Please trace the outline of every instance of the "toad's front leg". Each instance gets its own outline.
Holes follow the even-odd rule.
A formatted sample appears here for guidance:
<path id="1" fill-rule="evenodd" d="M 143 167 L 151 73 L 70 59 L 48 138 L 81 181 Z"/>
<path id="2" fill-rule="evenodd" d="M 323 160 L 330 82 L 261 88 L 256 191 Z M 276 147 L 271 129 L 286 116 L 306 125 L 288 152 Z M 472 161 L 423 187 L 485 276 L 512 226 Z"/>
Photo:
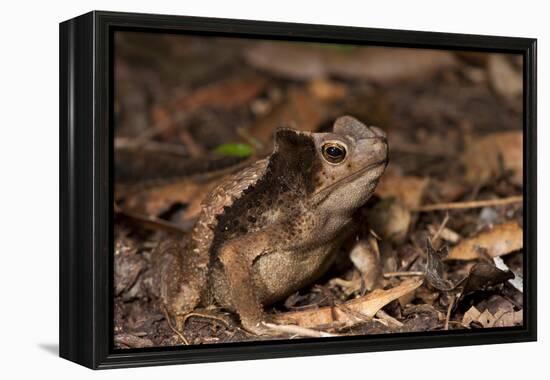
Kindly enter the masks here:
<path id="1" fill-rule="evenodd" d="M 224 274 L 227 280 L 232 305 L 238 314 L 244 329 L 257 335 L 278 335 L 281 334 L 271 329 L 266 326 L 267 318 L 263 310 L 263 306 L 260 300 L 257 287 L 253 280 L 252 271 L 254 260 L 269 250 L 270 244 L 270 236 L 269 231 L 260 231 L 227 242 L 222 246 L 219 252 L 219 258 L 223 266 Z"/>

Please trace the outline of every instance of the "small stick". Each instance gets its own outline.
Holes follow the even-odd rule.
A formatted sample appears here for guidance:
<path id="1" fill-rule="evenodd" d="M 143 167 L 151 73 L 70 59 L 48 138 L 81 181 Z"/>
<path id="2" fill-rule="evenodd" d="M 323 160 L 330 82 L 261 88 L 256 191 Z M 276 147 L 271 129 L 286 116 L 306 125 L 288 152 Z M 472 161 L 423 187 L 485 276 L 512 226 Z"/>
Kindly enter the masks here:
<path id="1" fill-rule="evenodd" d="M 486 200 L 472 201 L 460 202 L 442 203 L 427 205 L 420 206 L 412 209 L 411 211 L 420 212 L 435 211 L 439 210 L 462 209 L 479 208 L 489 206 L 498 206 L 519 203 L 523 201 L 523 196 L 511 196 L 511 197 L 496 199 Z"/>
<path id="2" fill-rule="evenodd" d="M 167 321 L 169 327 L 173 332 L 177 334 L 183 343 L 185 345 L 189 345 L 189 343 L 182 333 L 180 332 L 172 325 L 169 314 L 166 308 L 167 307 L 163 305 L 164 307 L 164 311 L 165 317 Z"/>
<path id="3" fill-rule="evenodd" d="M 418 276 L 424 276 L 425 274 L 424 272 L 418 271 L 398 271 L 396 272 L 387 272 L 382 275 L 386 278 L 395 277 L 399 277 Z"/>
<path id="4" fill-rule="evenodd" d="M 274 331 L 286 333 L 293 334 L 297 336 L 310 337 L 318 338 L 319 337 L 335 337 L 340 335 L 311 329 L 309 328 L 302 327 L 295 325 L 279 325 L 271 323 L 265 323 L 264 321 L 263 325 Z"/>
<path id="5" fill-rule="evenodd" d="M 375 316 L 393 326 L 399 328 L 403 327 L 403 323 L 388 314 L 381 309 L 376 313 L 376 315 Z"/>
<path id="6" fill-rule="evenodd" d="M 142 150 L 154 152 L 162 152 L 177 155 L 184 157 L 188 157 L 189 153 L 188 149 L 184 146 L 180 144 L 159 142 L 155 141 L 147 141 L 145 142 L 137 141 L 131 138 L 119 137 L 115 139 L 114 144 L 115 150 L 120 149 L 127 149 Z"/>
<path id="7" fill-rule="evenodd" d="M 455 301 L 455 295 L 452 295 L 451 298 L 447 311 L 446 316 L 445 325 L 444 329 L 447 330 L 449 329 L 449 323 L 451 312 L 452 309 Z"/>
<path id="8" fill-rule="evenodd" d="M 188 151 L 190 156 L 194 158 L 200 157 L 204 155 L 205 153 L 204 149 L 198 144 L 196 142 L 192 136 L 188 131 L 184 130 L 179 133 L 179 137 Z"/>
<path id="9" fill-rule="evenodd" d="M 433 243 L 436 243 L 439 236 L 445 227 L 449 219 L 449 215 L 448 212 L 447 212 L 444 219 L 435 234 L 433 235 L 432 240 Z"/>
<path id="10" fill-rule="evenodd" d="M 396 151 L 402 153 L 421 155 L 429 156 L 442 157 L 452 157 L 455 153 L 451 151 L 445 149 L 433 150 L 426 149 L 425 146 L 418 144 L 412 144 L 400 142 L 392 142 L 392 151 Z"/>
<path id="11" fill-rule="evenodd" d="M 190 317 L 198 317 L 206 319 L 210 319 L 215 320 L 220 322 L 227 328 L 231 327 L 230 326 L 229 322 L 225 320 L 221 317 L 216 316 L 212 314 L 201 313 L 197 312 L 191 312 L 185 314 L 182 322 L 184 326 L 185 324 Z"/>
<path id="12" fill-rule="evenodd" d="M 178 111 L 169 116 L 169 118 L 158 123 L 153 124 L 148 126 L 143 132 L 134 139 L 137 144 L 141 144 L 149 140 L 151 140 L 156 136 L 164 132 L 172 129 L 176 124 L 184 122 L 189 116 L 188 112 Z"/>
<path id="13" fill-rule="evenodd" d="M 162 229 L 162 230 L 174 233 L 183 234 L 187 231 L 185 228 L 174 223 L 169 222 L 153 216 L 149 216 L 127 211 L 122 209 L 115 205 L 114 210 L 115 214 L 120 215 L 132 221 L 150 229 L 157 230 Z"/>
<path id="14" fill-rule="evenodd" d="M 247 143 L 255 148 L 255 149 L 260 150 L 264 149 L 264 146 L 260 141 L 250 134 L 248 130 L 244 128 L 237 128 L 237 134 Z"/>

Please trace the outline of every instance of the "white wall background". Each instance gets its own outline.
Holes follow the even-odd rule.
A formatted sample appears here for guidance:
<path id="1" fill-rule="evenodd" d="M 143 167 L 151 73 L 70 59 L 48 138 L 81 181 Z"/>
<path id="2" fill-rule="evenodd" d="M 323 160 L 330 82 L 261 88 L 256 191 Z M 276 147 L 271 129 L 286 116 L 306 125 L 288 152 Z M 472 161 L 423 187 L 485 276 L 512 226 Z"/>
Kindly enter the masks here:
<path id="1" fill-rule="evenodd" d="M 549 182 L 550 156 L 548 123 L 550 63 L 550 27 L 544 1 L 425 1 L 315 1 L 269 0 L 252 2 L 243 0 L 220 1 L 208 0 L 178 1 L 152 0 L 45 2 L 19 1 L 4 2 L 1 21 L 0 120 L 0 217 L 2 242 L 0 248 L 0 377 L 6 379 L 28 377 L 92 378 L 164 379 L 183 378 L 280 378 L 335 379 L 343 378 L 460 379 L 478 378 L 491 379 L 542 378 L 538 374 L 548 367 L 549 338 L 548 317 L 549 282 L 546 278 L 550 245 L 547 227 L 550 222 Z M 539 342 L 532 343 L 284 359 L 104 371 L 96 373 L 56 357 L 58 327 L 58 22 L 95 9 L 173 14 L 417 30 L 534 37 L 539 39 L 538 103 L 539 221 Z"/>

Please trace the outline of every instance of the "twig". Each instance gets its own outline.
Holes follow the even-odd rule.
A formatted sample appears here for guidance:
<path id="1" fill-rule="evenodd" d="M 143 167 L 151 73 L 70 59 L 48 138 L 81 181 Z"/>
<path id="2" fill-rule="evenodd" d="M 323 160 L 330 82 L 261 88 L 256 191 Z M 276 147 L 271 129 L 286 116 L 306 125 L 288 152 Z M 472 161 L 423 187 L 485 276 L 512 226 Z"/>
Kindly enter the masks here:
<path id="1" fill-rule="evenodd" d="M 278 332 L 280 332 L 297 335 L 298 336 L 319 338 L 317 337 L 335 337 L 340 335 L 334 334 L 316 330 L 295 325 L 281 325 L 270 323 L 266 323 L 262 323 L 271 330 Z"/>
<path id="2" fill-rule="evenodd" d="M 163 305 L 164 312 L 165 316 L 166 319 L 170 329 L 179 336 L 179 337 L 182 341 L 184 345 L 189 345 L 189 343 L 182 333 L 177 330 L 172 324 L 167 310 L 165 305 Z"/>
<path id="3" fill-rule="evenodd" d="M 395 326 L 395 327 L 399 328 L 403 327 L 403 323 L 388 314 L 381 309 L 377 312 L 375 316 L 391 325 Z"/>
<path id="4" fill-rule="evenodd" d="M 392 142 L 392 151 L 409 154 L 421 155 L 437 157 L 453 157 L 456 153 L 447 149 L 428 149 L 422 144 L 416 144 L 401 142 Z"/>
<path id="5" fill-rule="evenodd" d="M 114 143 L 115 150 L 122 149 L 137 150 L 153 152 L 158 152 L 167 153 L 184 157 L 189 157 L 189 151 L 184 145 L 172 143 L 159 142 L 151 140 L 145 141 L 134 139 L 122 137 L 116 137 Z"/>
<path id="6" fill-rule="evenodd" d="M 205 152 L 205 150 L 198 144 L 196 142 L 192 135 L 186 130 L 184 130 L 179 133 L 179 137 L 182 142 L 187 149 L 191 157 L 195 158 L 204 156 Z"/>
<path id="7" fill-rule="evenodd" d="M 261 150 L 265 148 L 261 141 L 260 141 L 250 134 L 248 130 L 244 128 L 237 128 L 237 134 L 247 143 L 252 146 L 258 150 Z"/>
<path id="8" fill-rule="evenodd" d="M 235 173 L 240 170 L 246 167 L 265 156 L 252 155 L 250 157 L 230 166 L 226 166 L 220 169 L 214 169 L 192 174 L 184 174 L 172 176 L 168 178 L 162 178 L 143 180 L 136 183 L 115 183 L 115 198 L 126 197 L 143 191 L 147 191 L 155 188 L 172 185 L 189 181 L 197 182 L 202 184 L 219 179 L 226 175 Z"/>
<path id="9" fill-rule="evenodd" d="M 184 327 L 187 321 L 190 317 L 197 317 L 207 319 L 211 319 L 222 323 L 226 328 L 230 328 L 230 323 L 222 317 L 219 317 L 215 315 L 207 313 L 193 312 L 189 312 L 191 313 L 186 313 L 184 317 L 183 318 L 182 325 L 183 323 Z"/>
<path id="10" fill-rule="evenodd" d="M 329 281 L 330 285 L 341 286 L 339 287 L 349 288 L 354 286 L 357 282 L 358 281 L 351 281 L 353 280 L 348 281 L 338 277 L 335 277 Z"/>
<path id="11" fill-rule="evenodd" d="M 187 229 L 174 223 L 169 222 L 156 217 L 144 215 L 127 211 L 122 209 L 115 205 L 114 210 L 115 214 L 125 217 L 130 220 L 141 225 L 150 229 L 159 230 L 159 229 L 173 233 L 182 234 L 186 233 Z"/>
<path id="12" fill-rule="evenodd" d="M 437 240 L 445 227 L 449 219 L 449 215 L 448 212 L 447 212 L 444 219 L 436 232 L 433 236 L 432 238 L 432 242 L 435 244 L 437 241 Z"/>
<path id="13" fill-rule="evenodd" d="M 395 272 L 387 272 L 382 275 L 386 278 L 397 277 L 417 276 L 424 276 L 425 274 L 424 272 L 418 271 L 397 271 Z"/>
<path id="14" fill-rule="evenodd" d="M 462 209 L 479 208 L 489 206 L 498 206 L 519 203 L 523 201 L 523 196 L 512 196 L 510 197 L 497 199 L 474 201 L 444 203 L 442 203 L 427 205 L 420 206 L 412 209 L 411 211 L 420 212 L 434 211 L 439 210 Z"/>
<path id="15" fill-rule="evenodd" d="M 136 143 L 140 144 L 152 139 L 156 136 L 162 133 L 170 130 L 177 124 L 185 122 L 189 116 L 189 112 L 178 111 L 169 116 L 168 119 L 162 121 L 148 126 L 144 131 L 135 138 Z"/>
<path id="16" fill-rule="evenodd" d="M 454 294 L 452 295 L 451 296 L 450 302 L 449 304 L 446 315 L 445 325 L 444 329 L 447 330 L 449 329 L 449 322 L 452 309 L 454 305 L 455 299 L 456 298 Z"/>

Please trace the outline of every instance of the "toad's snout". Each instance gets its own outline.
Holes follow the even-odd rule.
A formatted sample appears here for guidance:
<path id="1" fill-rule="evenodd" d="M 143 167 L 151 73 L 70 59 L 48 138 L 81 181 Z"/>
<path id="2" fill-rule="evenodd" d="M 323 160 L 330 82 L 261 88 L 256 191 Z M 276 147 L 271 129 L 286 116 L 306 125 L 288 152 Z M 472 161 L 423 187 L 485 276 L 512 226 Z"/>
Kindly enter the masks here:
<path id="1" fill-rule="evenodd" d="M 386 135 L 384 131 L 377 127 L 367 127 L 369 135 L 364 137 L 357 142 L 357 147 L 359 155 L 363 156 L 363 165 L 367 165 L 387 163 L 388 161 L 388 145 Z"/>
<path id="2" fill-rule="evenodd" d="M 375 126 L 367 126 L 351 116 L 342 116 L 335 121 L 334 128 L 334 133 L 350 137 L 356 141 L 357 155 L 356 159 L 358 166 L 363 167 L 380 163 L 387 163 L 388 159 L 388 146 L 386 133 L 381 129 Z"/>

